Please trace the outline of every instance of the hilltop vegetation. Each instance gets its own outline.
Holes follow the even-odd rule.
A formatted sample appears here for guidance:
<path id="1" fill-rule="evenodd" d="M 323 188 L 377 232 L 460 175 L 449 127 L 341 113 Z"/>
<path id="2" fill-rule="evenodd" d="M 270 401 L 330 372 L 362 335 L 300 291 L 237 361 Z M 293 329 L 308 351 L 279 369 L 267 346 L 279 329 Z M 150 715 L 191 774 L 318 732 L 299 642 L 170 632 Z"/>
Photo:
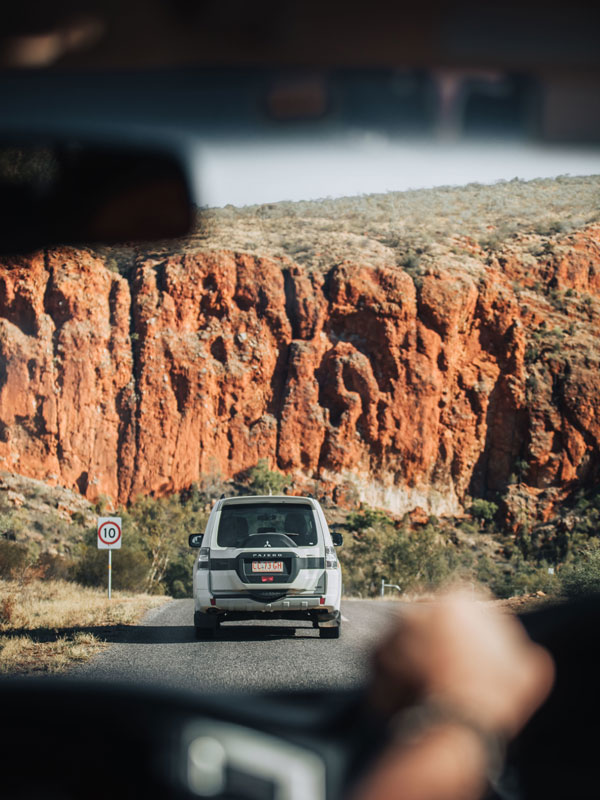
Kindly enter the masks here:
<path id="1" fill-rule="evenodd" d="M 518 237 L 528 237 L 541 248 L 555 237 L 600 220 L 600 176 L 562 176 L 553 179 L 499 181 L 491 185 L 474 183 L 461 187 L 445 186 L 436 188 L 308 201 L 282 202 L 241 207 L 207 208 L 199 210 L 195 229 L 188 238 L 146 248 L 104 248 L 100 250 L 111 268 L 126 274 L 140 257 L 157 256 L 197 249 L 237 251 L 293 261 L 311 269 L 325 271 L 335 264 L 345 261 L 382 265 L 396 264 L 410 269 L 431 265 L 437 255 L 449 251 L 466 263 L 471 255 L 461 246 L 466 236 L 489 253 Z"/>
<path id="2" fill-rule="evenodd" d="M 453 246 L 452 236 L 470 237 L 486 248 L 493 248 L 519 234 L 550 236 L 584 226 L 599 219 L 600 177 L 565 177 L 553 180 L 503 181 L 492 185 L 470 184 L 464 187 L 447 187 L 303 202 L 285 202 L 240 208 L 210 209 L 200 216 L 197 237 L 207 247 L 237 249 L 288 258 L 315 269 L 326 269 L 338 261 L 355 260 L 377 264 L 392 263 L 410 267 L 432 255 L 435 247 Z"/>

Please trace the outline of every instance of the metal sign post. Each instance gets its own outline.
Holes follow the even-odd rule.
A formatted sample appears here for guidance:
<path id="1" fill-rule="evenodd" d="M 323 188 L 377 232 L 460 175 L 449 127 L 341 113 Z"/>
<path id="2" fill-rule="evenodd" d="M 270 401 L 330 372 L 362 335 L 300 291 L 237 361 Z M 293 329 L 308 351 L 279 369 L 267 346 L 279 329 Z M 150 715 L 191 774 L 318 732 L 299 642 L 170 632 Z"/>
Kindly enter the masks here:
<path id="1" fill-rule="evenodd" d="M 99 517 L 97 529 L 97 545 L 98 549 L 108 549 L 108 598 L 111 599 L 112 593 L 112 550 L 121 548 L 122 536 L 121 517 Z"/>
<path id="2" fill-rule="evenodd" d="M 385 595 L 385 588 L 391 588 L 395 589 L 399 592 L 403 591 L 400 586 L 395 584 L 387 583 L 385 582 L 385 578 L 381 578 L 381 583 L 380 596 L 383 598 Z"/>

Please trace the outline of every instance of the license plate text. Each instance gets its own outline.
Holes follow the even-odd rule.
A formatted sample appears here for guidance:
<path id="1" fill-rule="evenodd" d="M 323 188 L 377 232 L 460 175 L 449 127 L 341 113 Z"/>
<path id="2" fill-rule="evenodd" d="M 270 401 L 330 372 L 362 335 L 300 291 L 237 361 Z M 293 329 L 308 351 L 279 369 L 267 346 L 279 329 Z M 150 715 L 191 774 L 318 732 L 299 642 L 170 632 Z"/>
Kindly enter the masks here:
<path id="1" fill-rule="evenodd" d="M 279 573 L 284 573 L 283 561 L 252 561 L 252 573 L 270 573 L 274 572 Z"/>

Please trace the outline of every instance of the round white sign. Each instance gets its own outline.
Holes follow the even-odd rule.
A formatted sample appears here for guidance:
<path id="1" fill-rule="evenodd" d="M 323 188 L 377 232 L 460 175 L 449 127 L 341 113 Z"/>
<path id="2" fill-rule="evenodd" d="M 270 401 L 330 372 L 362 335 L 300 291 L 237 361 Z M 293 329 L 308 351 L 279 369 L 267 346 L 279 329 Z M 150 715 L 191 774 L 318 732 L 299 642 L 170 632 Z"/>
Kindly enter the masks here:
<path id="1" fill-rule="evenodd" d="M 122 534 L 121 527 L 121 518 L 98 518 L 98 549 L 119 549 L 121 546 L 121 538 Z"/>

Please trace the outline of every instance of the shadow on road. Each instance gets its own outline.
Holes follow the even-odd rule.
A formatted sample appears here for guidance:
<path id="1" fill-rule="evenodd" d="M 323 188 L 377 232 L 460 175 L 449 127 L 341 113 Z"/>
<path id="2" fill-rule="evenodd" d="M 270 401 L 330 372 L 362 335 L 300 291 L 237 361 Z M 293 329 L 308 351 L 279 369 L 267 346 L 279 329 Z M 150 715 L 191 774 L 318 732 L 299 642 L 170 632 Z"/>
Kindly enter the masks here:
<path id="1" fill-rule="evenodd" d="M 297 638 L 301 639 L 318 637 L 318 632 L 310 627 L 303 627 L 264 625 L 237 625 L 229 623 L 221 627 L 217 633 L 214 641 L 256 641 L 280 639 L 292 639 Z"/>
<path id="2" fill-rule="evenodd" d="M 195 640 L 195 634 L 193 626 L 171 626 L 117 625 L 115 626 L 90 626 L 86 627 L 17 629 L 1 633 L 0 638 L 13 638 L 21 636 L 26 636 L 36 642 L 52 642 L 62 638 L 72 639 L 78 634 L 92 634 L 100 640 L 109 643 L 162 644 L 183 643 Z"/>
<path id="3" fill-rule="evenodd" d="M 92 626 L 86 627 L 18 629 L 0 633 L 0 640 L 26 636 L 36 642 L 53 642 L 63 638 L 71 640 L 78 634 L 91 634 L 101 641 L 113 644 L 177 644 L 197 641 L 193 625 L 178 626 L 174 625 L 161 626 L 149 625 L 117 625 L 115 626 Z M 318 632 L 308 627 L 302 627 L 263 625 L 242 625 L 228 624 L 221 627 L 214 639 L 206 639 L 205 642 L 217 641 L 266 641 L 278 639 L 311 638 L 318 637 Z"/>

